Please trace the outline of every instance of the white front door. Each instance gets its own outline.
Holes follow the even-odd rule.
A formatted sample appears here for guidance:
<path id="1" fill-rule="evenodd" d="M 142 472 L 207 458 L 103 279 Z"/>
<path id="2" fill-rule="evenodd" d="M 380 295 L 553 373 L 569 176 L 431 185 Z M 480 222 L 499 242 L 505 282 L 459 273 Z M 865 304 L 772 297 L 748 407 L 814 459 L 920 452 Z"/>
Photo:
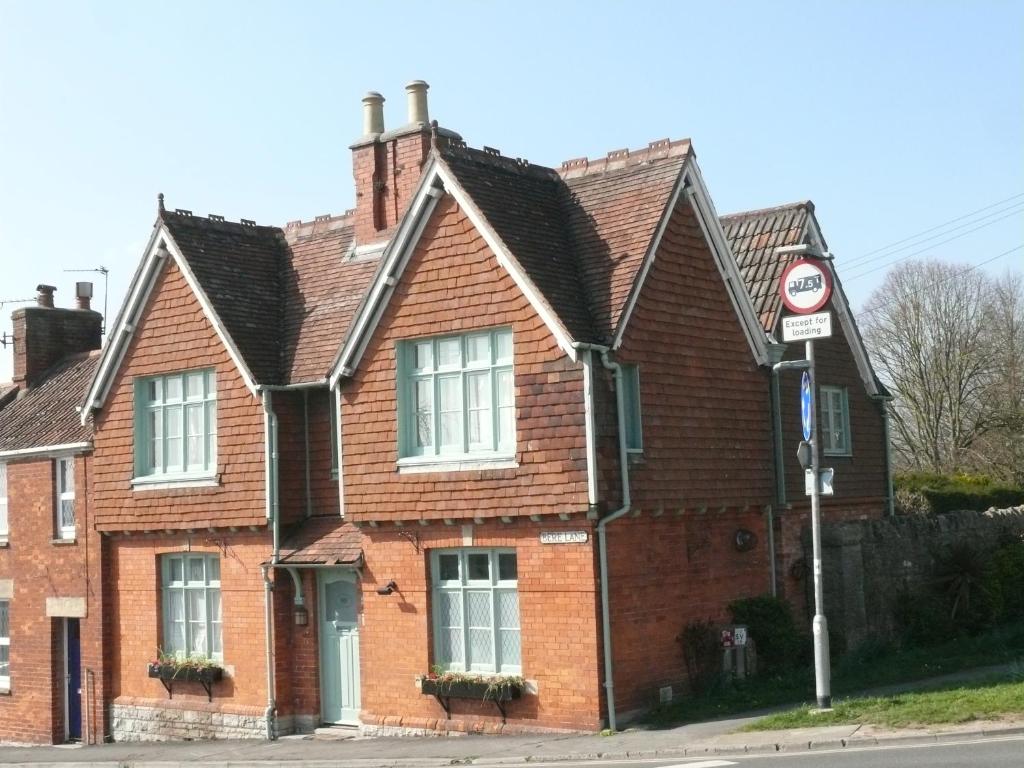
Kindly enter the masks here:
<path id="1" fill-rule="evenodd" d="M 325 723 L 358 724 L 360 707 L 358 604 L 358 586 L 354 572 L 340 571 L 321 571 L 319 578 L 320 654 L 322 718 Z"/>

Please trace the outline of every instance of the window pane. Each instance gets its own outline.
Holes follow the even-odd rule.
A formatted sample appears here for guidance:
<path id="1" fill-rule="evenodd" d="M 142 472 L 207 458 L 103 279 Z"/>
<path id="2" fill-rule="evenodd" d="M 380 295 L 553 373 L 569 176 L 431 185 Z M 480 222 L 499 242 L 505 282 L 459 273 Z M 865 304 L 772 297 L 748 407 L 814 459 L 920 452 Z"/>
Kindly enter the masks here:
<path id="1" fill-rule="evenodd" d="M 461 367 L 461 338 L 449 338 L 438 341 L 438 367 Z"/>
<path id="2" fill-rule="evenodd" d="M 65 459 L 60 459 L 58 462 L 58 487 L 60 494 L 73 492 L 73 460 Z"/>
<path id="3" fill-rule="evenodd" d="M 486 553 L 470 553 L 467 558 L 468 581 L 490 581 L 490 556 Z"/>
<path id="4" fill-rule="evenodd" d="M 182 653 L 186 652 L 184 597 L 182 590 L 176 589 L 165 592 L 165 598 L 167 602 L 167 611 L 168 625 L 165 629 L 166 642 L 165 652 L 172 653 Z"/>
<path id="5" fill-rule="evenodd" d="M 0 647 L 0 677 L 10 677 L 9 651 L 9 646 L 4 645 Z"/>
<path id="6" fill-rule="evenodd" d="M 416 370 L 431 370 L 433 367 L 433 344 L 430 342 L 421 342 L 414 345 L 413 366 Z"/>
<path id="7" fill-rule="evenodd" d="M 415 381 L 416 417 L 416 445 L 421 448 L 433 446 L 433 396 L 432 381 L 428 379 L 420 379 Z"/>
<path id="8" fill-rule="evenodd" d="M 179 583 L 183 581 L 183 560 L 180 558 L 174 558 L 170 560 L 169 567 L 169 578 L 171 583 Z"/>
<path id="9" fill-rule="evenodd" d="M 216 653 L 222 653 L 222 629 L 221 606 L 221 599 L 220 590 L 211 588 L 208 592 L 209 597 L 211 641 L 209 650 L 211 654 Z"/>
<path id="10" fill-rule="evenodd" d="M 210 583 L 220 583 L 220 567 L 219 558 L 211 558 L 207 560 L 208 578 Z"/>
<path id="11" fill-rule="evenodd" d="M 216 373 L 214 370 L 206 371 L 206 380 L 207 394 L 211 396 L 215 395 L 216 391 Z"/>
<path id="12" fill-rule="evenodd" d="M 160 410 L 151 410 L 148 415 L 149 423 L 150 449 L 150 468 L 155 471 L 163 471 L 163 412 Z"/>
<path id="13" fill-rule="evenodd" d="M 186 422 L 187 442 L 186 447 L 187 469 L 202 469 L 205 462 L 205 437 L 203 427 L 204 415 L 203 411 L 205 406 L 201 403 L 186 406 Z"/>
<path id="14" fill-rule="evenodd" d="M 163 383 L 161 379 L 155 379 L 148 382 L 147 392 L 147 396 L 150 403 L 158 403 L 162 401 L 163 395 Z"/>
<path id="15" fill-rule="evenodd" d="M 206 420 L 205 424 L 206 438 L 205 468 L 212 470 L 216 453 L 216 401 L 208 401 L 206 404 Z"/>
<path id="16" fill-rule="evenodd" d="M 5 601 L 0 602 L 0 639 L 9 639 L 10 634 L 9 623 L 9 602 Z"/>
<path id="17" fill-rule="evenodd" d="M 188 399 L 198 399 L 203 397 L 204 372 L 193 372 L 185 375 L 185 397 Z"/>
<path id="18" fill-rule="evenodd" d="M 180 376 L 172 376 L 166 378 L 164 383 L 165 391 L 165 397 L 166 401 L 180 401 L 182 397 L 182 382 Z"/>
<path id="19" fill-rule="evenodd" d="M 189 558 L 188 563 L 188 582 L 204 584 L 205 583 L 204 572 L 204 558 Z"/>
<path id="20" fill-rule="evenodd" d="M 516 553 L 499 553 L 498 558 L 499 581 L 513 581 L 517 580 L 517 557 Z"/>
<path id="21" fill-rule="evenodd" d="M 512 334 L 510 330 L 496 331 L 494 335 L 495 343 L 495 358 L 496 362 L 508 362 L 512 360 L 513 355 Z"/>
<path id="22" fill-rule="evenodd" d="M 165 440 L 166 464 L 168 468 L 180 469 L 182 463 L 181 410 L 180 406 L 165 408 L 165 421 L 164 426 L 166 435 Z"/>
<path id="23" fill-rule="evenodd" d="M 6 499 L 7 495 L 7 471 L 6 464 L 0 464 L 0 498 Z"/>
<path id="24" fill-rule="evenodd" d="M 506 369 L 495 371 L 495 385 L 496 389 L 495 398 L 498 408 L 498 446 L 508 448 L 515 444 L 515 417 L 512 370 Z"/>
<path id="25" fill-rule="evenodd" d="M 437 593 L 438 662 L 444 666 L 455 665 L 462 666 L 464 661 L 462 608 L 462 591 L 450 591 L 444 590 Z"/>
<path id="26" fill-rule="evenodd" d="M 481 335 L 473 335 L 467 337 L 467 366 L 472 365 L 489 365 L 491 361 L 490 352 L 490 334 L 483 334 Z"/>
<path id="27" fill-rule="evenodd" d="M 503 671 L 508 667 L 517 667 L 521 665 L 520 633 L 518 595 L 516 591 L 510 590 L 502 590 L 495 593 L 498 621 L 500 664 L 502 668 L 496 671 Z"/>
<path id="28" fill-rule="evenodd" d="M 74 499 L 60 499 L 60 527 L 66 529 L 75 527 L 75 503 Z"/>
<path id="29" fill-rule="evenodd" d="M 492 425 L 490 382 L 491 374 L 486 371 L 467 375 L 468 419 L 469 438 L 470 449 L 494 449 L 491 435 Z"/>
<path id="30" fill-rule="evenodd" d="M 491 591 L 468 591 L 466 595 L 467 599 L 467 621 L 469 632 L 469 664 L 472 669 L 484 668 L 493 669 L 494 662 L 493 645 L 493 620 L 491 610 Z"/>
<path id="31" fill-rule="evenodd" d="M 459 566 L 459 556 L 454 554 L 443 554 L 438 556 L 438 580 L 442 582 L 453 581 L 460 581 Z"/>
<path id="32" fill-rule="evenodd" d="M 461 450 L 463 446 L 461 376 L 447 376 L 438 378 L 440 423 L 440 447 Z"/>
<path id="33" fill-rule="evenodd" d="M 642 449 L 642 433 L 639 373 L 637 365 L 622 365 L 623 398 L 627 424 L 627 448 L 637 450 Z"/>
<path id="34" fill-rule="evenodd" d="M 204 589 L 187 589 L 187 605 L 191 643 L 189 649 L 189 654 L 207 654 L 206 608 L 206 594 Z"/>

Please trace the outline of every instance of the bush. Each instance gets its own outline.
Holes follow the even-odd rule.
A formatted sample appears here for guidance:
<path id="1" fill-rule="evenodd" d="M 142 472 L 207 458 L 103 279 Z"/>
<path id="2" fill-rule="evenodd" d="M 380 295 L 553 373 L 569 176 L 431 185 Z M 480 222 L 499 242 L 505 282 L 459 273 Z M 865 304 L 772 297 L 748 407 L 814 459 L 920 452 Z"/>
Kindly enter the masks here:
<path id="1" fill-rule="evenodd" d="M 960 474 L 948 476 L 921 472 L 898 474 L 894 479 L 896 501 L 903 513 L 922 513 L 921 498 L 926 502 L 928 511 L 934 514 L 963 510 L 983 511 L 992 508 L 1004 508 L 1024 504 L 1024 488 L 997 483 L 987 476 Z"/>
<path id="2" fill-rule="evenodd" d="M 808 661 L 810 645 L 808 636 L 797 628 L 789 604 L 780 598 L 765 595 L 733 601 L 728 607 L 734 623 L 747 626 L 749 635 L 756 644 L 759 670 L 763 673 L 773 674 L 789 670 Z"/>
<path id="3" fill-rule="evenodd" d="M 722 670 L 722 650 L 718 629 L 714 623 L 709 620 L 689 622 L 677 639 L 681 643 L 691 689 L 696 694 L 703 694 L 712 689 L 719 680 Z"/>
<path id="4" fill-rule="evenodd" d="M 995 605 L 997 619 L 1009 621 L 1024 619 L 1024 537 L 1020 534 L 1008 534 L 992 555 L 990 567 L 988 571 L 985 586 Z"/>
<path id="5" fill-rule="evenodd" d="M 901 645 L 907 647 L 931 645 L 948 639 L 955 634 L 954 626 L 943 601 L 931 591 L 920 593 L 901 591 L 894 600 L 893 613 L 895 629 Z"/>

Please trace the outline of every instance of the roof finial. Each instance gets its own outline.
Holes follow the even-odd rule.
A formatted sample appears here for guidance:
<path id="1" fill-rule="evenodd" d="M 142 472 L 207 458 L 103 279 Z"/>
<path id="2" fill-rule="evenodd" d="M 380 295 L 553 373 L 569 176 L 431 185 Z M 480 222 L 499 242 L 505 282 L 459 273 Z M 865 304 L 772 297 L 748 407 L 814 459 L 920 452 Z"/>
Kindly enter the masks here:
<path id="1" fill-rule="evenodd" d="M 162 192 L 158 194 L 158 213 L 165 213 L 164 195 Z"/>

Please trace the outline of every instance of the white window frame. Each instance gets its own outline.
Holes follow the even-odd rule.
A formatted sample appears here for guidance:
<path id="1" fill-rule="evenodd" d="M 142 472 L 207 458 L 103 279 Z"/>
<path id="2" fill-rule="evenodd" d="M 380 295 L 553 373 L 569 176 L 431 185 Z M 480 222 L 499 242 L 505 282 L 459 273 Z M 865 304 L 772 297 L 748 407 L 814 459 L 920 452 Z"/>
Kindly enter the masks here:
<path id="1" fill-rule="evenodd" d="M 219 554 L 186 552 L 160 555 L 161 567 L 162 652 L 181 658 L 206 658 L 218 661 L 223 661 L 223 613 Z M 181 594 L 184 648 L 172 647 L 171 594 Z M 199 619 L 192 618 L 189 596 L 189 592 L 203 592 L 203 617 Z M 201 623 L 204 627 L 205 637 L 205 648 L 201 651 L 189 651 L 193 646 L 193 624 Z M 189 580 L 191 560 L 203 562 L 203 580 Z M 213 592 L 217 595 L 218 614 L 215 618 L 210 608 Z M 180 563 L 181 579 L 173 578 L 173 563 Z"/>
<path id="2" fill-rule="evenodd" d="M 135 379 L 135 481 L 142 482 L 189 479 L 210 479 L 216 475 L 217 447 L 217 401 L 215 369 L 206 368 Z M 189 435 L 189 411 L 198 409 L 201 413 L 201 434 Z M 168 442 L 172 440 L 179 440 L 180 463 L 169 464 Z M 198 376 L 201 381 L 201 394 L 188 396 L 186 386 Z M 190 438 L 201 438 L 201 456 L 197 459 L 189 447 Z M 174 384 L 180 393 L 180 397 L 169 397 L 169 384 Z M 154 416 L 158 418 L 160 436 L 153 435 Z M 168 435 L 170 423 L 176 424 L 177 435 Z"/>
<path id="3" fill-rule="evenodd" d="M 484 458 L 510 459 L 514 457 L 516 444 L 516 417 L 512 330 L 505 327 L 403 341 L 397 345 L 399 463 L 462 461 Z M 441 380 L 458 380 L 461 444 L 441 446 L 442 425 Z M 471 403 L 468 381 L 485 375 L 488 389 L 489 440 L 473 443 L 470 426 Z M 430 393 L 430 413 L 431 445 L 419 446 L 417 384 L 424 384 Z M 470 341 L 488 339 L 488 361 L 469 362 Z M 457 365 L 443 365 L 440 359 L 441 346 L 458 344 L 459 360 Z M 417 360 L 418 351 L 429 351 L 427 365 L 420 365 Z M 507 349 L 507 354 L 499 354 L 499 340 Z M 504 389 L 498 385 L 500 380 L 508 381 Z"/>
<path id="4" fill-rule="evenodd" d="M 847 456 L 852 455 L 852 437 L 850 427 L 848 392 L 846 388 L 832 385 L 820 385 L 819 390 L 819 426 L 823 454 L 827 456 Z M 833 442 L 836 431 L 834 426 L 837 419 L 841 428 L 839 435 L 842 442 L 838 445 Z M 825 429 L 826 421 L 832 429 Z"/>
<path id="5" fill-rule="evenodd" d="M 641 406 L 639 365 L 634 364 L 620 364 L 622 372 L 623 400 L 625 411 L 627 454 L 643 454 L 643 448 L 642 410 Z"/>
<path id="6" fill-rule="evenodd" d="M 8 540 L 9 534 L 9 513 L 7 464 L 0 461 L 0 542 L 4 542 Z"/>
<path id="7" fill-rule="evenodd" d="M 0 675 L 0 689 L 6 691 L 10 689 L 10 631 L 11 627 L 10 616 L 10 600 L 0 600 L 0 612 L 6 613 L 6 618 L 7 630 L 6 634 L 0 634 L 0 647 L 6 647 L 8 660 L 8 675 Z"/>
<path id="8" fill-rule="evenodd" d="M 76 536 L 75 469 L 75 456 L 65 456 L 54 459 L 54 480 L 55 488 L 54 497 L 55 501 L 56 527 L 55 527 L 57 538 L 61 540 L 74 540 Z M 70 502 L 71 514 L 71 525 L 66 524 L 64 518 L 64 506 L 66 502 Z"/>
<path id="9" fill-rule="evenodd" d="M 522 671 L 522 639 L 518 584 L 518 560 L 516 550 L 505 548 L 454 548 L 431 550 L 431 560 L 433 651 L 434 664 L 447 671 L 457 671 L 486 674 L 520 675 Z M 467 618 L 468 594 L 488 592 L 490 599 L 492 646 L 491 663 L 474 662 L 471 656 L 470 627 Z M 443 633 L 449 628 L 442 626 L 440 605 L 443 593 L 455 593 L 461 595 L 462 658 L 458 660 L 443 658 Z M 499 614 L 496 595 L 515 591 L 517 599 L 516 627 L 502 627 L 499 623 Z M 489 580 L 469 580 L 468 558 L 473 555 L 486 555 L 489 559 Z M 506 660 L 502 658 L 501 635 L 502 631 L 519 633 L 519 658 Z M 441 556 L 458 556 L 459 578 L 454 580 L 441 580 Z M 499 559 L 502 555 L 516 557 L 516 579 L 500 579 Z"/>

